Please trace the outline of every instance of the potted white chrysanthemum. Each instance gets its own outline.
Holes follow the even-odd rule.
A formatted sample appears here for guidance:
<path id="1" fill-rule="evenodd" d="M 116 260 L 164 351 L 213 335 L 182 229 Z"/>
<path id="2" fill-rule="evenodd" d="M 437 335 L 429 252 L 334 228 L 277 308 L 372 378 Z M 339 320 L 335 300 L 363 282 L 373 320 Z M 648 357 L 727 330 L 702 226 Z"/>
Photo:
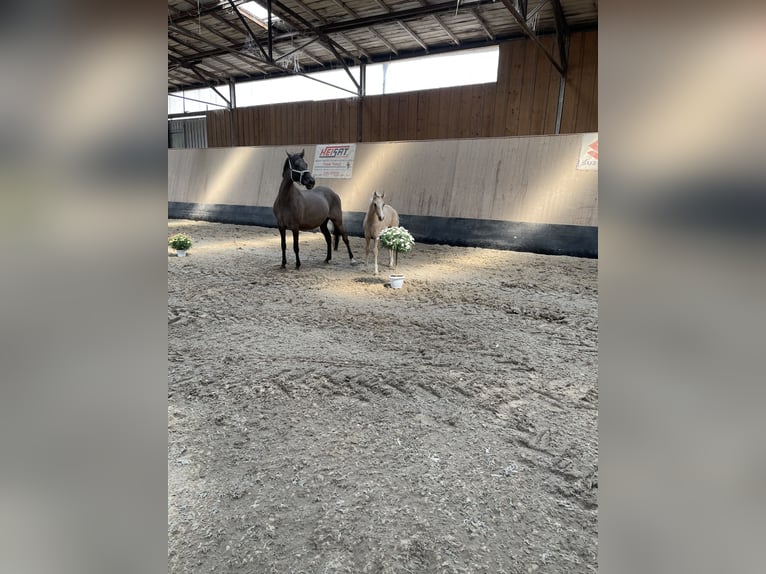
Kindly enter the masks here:
<path id="1" fill-rule="evenodd" d="M 391 287 L 396 289 L 401 288 L 404 280 L 404 274 L 397 274 L 398 257 L 399 253 L 408 253 L 413 249 L 415 242 L 413 237 L 406 228 L 400 226 L 398 227 L 389 227 L 382 231 L 379 237 L 380 245 L 392 251 L 394 255 L 394 272 L 390 276 Z"/>
<path id="2" fill-rule="evenodd" d="M 192 246 L 192 239 L 187 235 L 183 233 L 176 233 L 168 238 L 168 246 L 175 249 L 178 257 L 182 257 L 186 255 L 186 251 Z"/>

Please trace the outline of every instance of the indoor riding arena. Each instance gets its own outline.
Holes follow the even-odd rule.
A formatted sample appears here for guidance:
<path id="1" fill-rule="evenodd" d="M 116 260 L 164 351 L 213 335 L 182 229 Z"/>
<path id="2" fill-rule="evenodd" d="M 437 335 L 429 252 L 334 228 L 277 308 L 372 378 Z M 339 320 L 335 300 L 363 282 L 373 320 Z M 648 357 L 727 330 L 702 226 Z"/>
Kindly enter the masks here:
<path id="1" fill-rule="evenodd" d="M 183 256 L 168 246 L 168 571 L 175 573 L 595 573 L 598 565 L 598 230 L 597 18 L 595 4 L 578 1 L 456 3 L 274 0 L 263 25 L 239 3 L 169 0 L 169 101 L 183 98 L 193 110 L 169 111 L 168 237 L 182 232 L 193 240 Z M 438 58 L 478 49 L 496 49 L 497 75 L 493 81 L 389 93 L 372 91 L 373 66 L 385 61 L 393 84 L 395 64 L 415 57 Z M 337 68 L 353 92 L 332 99 L 246 105 L 237 85 L 305 75 Z M 416 243 L 390 267 L 389 251 L 381 244 L 376 275 L 373 254 L 366 255 L 364 222 L 374 191 L 382 195 Z M 301 267 L 297 268 L 293 228 L 278 229 L 277 211 L 289 206 L 291 218 L 304 221 L 322 187 L 332 188 L 342 204 L 342 228 L 330 223 L 330 261 L 325 235 L 317 225 L 297 231 Z M 391 287 L 394 272 L 405 276 L 401 288 Z"/>

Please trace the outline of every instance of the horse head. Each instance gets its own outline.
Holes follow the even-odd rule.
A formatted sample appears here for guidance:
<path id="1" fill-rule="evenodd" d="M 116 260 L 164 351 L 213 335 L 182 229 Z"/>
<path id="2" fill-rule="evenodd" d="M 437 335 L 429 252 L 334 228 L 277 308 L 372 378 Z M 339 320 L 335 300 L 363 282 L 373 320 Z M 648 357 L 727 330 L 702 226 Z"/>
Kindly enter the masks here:
<path id="1" fill-rule="evenodd" d="M 383 221 L 384 219 L 383 209 L 385 204 L 383 199 L 385 194 L 379 194 L 374 190 L 372 200 L 372 205 L 374 209 L 375 213 L 380 221 Z"/>
<path id="2" fill-rule="evenodd" d="M 305 186 L 309 190 L 313 188 L 315 184 L 315 180 L 310 171 L 304 157 L 305 148 L 300 153 L 292 154 L 287 152 L 287 159 L 283 168 L 283 178 L 287 176 L 289 170 L 289 178 L 295 183 L 299 183 Z"/>

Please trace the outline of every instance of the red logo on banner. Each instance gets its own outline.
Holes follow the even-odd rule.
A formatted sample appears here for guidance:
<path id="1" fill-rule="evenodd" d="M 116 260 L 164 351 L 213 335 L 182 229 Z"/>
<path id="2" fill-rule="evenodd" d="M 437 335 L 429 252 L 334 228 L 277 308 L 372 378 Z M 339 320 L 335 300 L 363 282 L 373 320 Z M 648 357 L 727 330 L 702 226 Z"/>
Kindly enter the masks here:
<path id="1" fill-rule="evenodd" d="M 349 155 L 350 145 L 339 145 L 337 146 L 327 146 L 320 152 L 319 156 L 323 158 L 333 158 L 341 156 L 345 156 Z"/>
<path id="2" fill-rule="evenodd" d="M 598 158 L 598 140 L 597 140 L 589 145 L 589 149 L 586 153 L 597 160 Z"/>

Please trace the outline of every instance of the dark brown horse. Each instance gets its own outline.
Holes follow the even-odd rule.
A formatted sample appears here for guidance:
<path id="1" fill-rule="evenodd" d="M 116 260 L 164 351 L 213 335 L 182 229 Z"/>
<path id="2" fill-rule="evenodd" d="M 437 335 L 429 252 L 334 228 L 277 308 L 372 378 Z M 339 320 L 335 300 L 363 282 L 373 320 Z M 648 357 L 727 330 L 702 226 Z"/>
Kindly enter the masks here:
<path id="1" fill-rule="evenodd" d="M 299 230 L 307 231 L 319 227 L 327 242 L 327 255 L 325 262 L 329 263 L 332 257 L 331 236 L 327 223 L 332 220 L 335 237 L 335 250 L 337 250 L 340 235 L 347 247 L 350 259 L 353 264 L 354 259 L 349 243 L 348 236 L 343 226 L 341 201 L 338 195 L 330 188 L 321 186 L 315 188 L 315 181 L 304 159 L 304 149 L 300 153 L 292 154 L 288 153 L 282 171 L 282 180 L 273 208 L 281 238 L 282 260 L 281 268 L 286 268 L 286 230 L 290 229 L 293 234 L 293 248 L 296 260 L 296 269 L 300 268 L 299 247 Z M 307 188 L 307 190 L 299 190 L 294 183 L 299 183 Z"/>

